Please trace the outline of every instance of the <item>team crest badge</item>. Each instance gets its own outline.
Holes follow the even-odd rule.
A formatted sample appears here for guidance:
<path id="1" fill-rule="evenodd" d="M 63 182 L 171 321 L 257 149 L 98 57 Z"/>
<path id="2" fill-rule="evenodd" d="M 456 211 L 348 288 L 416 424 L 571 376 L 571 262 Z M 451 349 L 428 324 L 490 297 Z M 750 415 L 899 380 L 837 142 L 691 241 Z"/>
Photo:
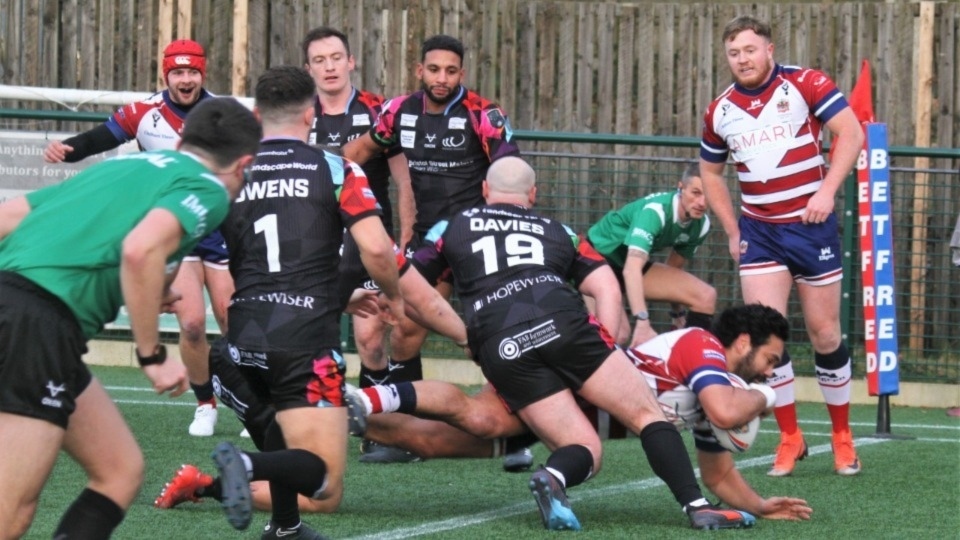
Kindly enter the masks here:
<path id="1" fill-rule="evenodd" d="M 781 99 L 777 104 L 777 109 L 778 113 L 785 113 L 789 112 L 789 101 L 785 99 Z"/>

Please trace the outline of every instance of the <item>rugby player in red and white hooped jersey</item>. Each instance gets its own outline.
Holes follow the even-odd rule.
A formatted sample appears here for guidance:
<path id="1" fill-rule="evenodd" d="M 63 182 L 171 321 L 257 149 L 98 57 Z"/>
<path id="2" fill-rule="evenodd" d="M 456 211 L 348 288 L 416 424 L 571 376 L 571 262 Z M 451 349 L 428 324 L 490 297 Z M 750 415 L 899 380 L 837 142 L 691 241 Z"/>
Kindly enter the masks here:
<path id="1" fill-rule="evenodd" d="M 853 112 L 833 81 L 819 70 L 779 65 L 774 61 L 770 25 L 748 16 L 740 16 L 728 23 L 723 34 L 724 51 L 735 82 L 712 102 L 705 113 L 700 156 L 701 174 L 711 209 L 728 235 L 730 255 L 738 262 L 744 302 L 766 304 L 785 314 L 791 288 L 795 282 L 807 330 L 813 347 L 818 381 L 830 413 L 836 473 L 847 476 L 861 471 L 849 424 L 851 359 L 842 338 L 839 316 L 842 271 L 837 219 L 834 210 L 836 192 L 852 169 L 863 143 L 862 130 Z M 770 383 L 778 391 L 775 412 L 782 436 L 769 476 L 786 476 L 808 452 L 798 424 L 794 399 L 794 372 L 786 352 Z M 729 156 L 736 165 L 741 191 L 741 215 L 738 222 L 722 172 Z M 821 133 L 824 126 L 837 137 L 831 167 L 826 170 L 821 153 Z"/>
<path id="2" fill-rule="evenodd" d="M 131 140 L 136 140 L 141 150 L 175 149 L 180 138 L 186 116 L 196 104 L 212 95 L 203 88 L 206 71 L 205 51 L 196 41 L 181 39 L 171 42 L 164 50 L 162 69 L 166 89 L 142 101 L 121 106 L 104 124 L 63 141 L 52 141 L 44 151 L 44 160 L 50 163 L 79 161 L 89 156 L 113 149 Z M 173 286 L 183 297 L 174 305 L 180 329 L 179 346 L 198 405 L 188 431 L 193 436 L 212 436 L 217 419 L 216 402 L 210 380 L 207 359 L 209 351 L 206 334 L 206 307 L 203 294 L 204 284 L 209 292 L 214 313 L 222 333 L 226 330 L 226 308 L 234 288 L 228 269 L 228 256 L 222 235 L 218 229 L 202 240 L 195 250 L 184 258 Z"/>

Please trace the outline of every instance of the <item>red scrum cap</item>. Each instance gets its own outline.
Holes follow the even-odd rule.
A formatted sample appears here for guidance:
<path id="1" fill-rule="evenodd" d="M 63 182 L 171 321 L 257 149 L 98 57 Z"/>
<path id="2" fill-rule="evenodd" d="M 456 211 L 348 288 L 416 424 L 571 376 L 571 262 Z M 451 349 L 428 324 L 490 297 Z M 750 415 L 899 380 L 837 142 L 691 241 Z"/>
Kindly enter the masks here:
<path id="1" fill-rule="evenodd" d="M 180 39 L 172 42 L 164 49 L 162 68 L 165 81 L 170 71 L 180 68 L 190 68 L 198 70 L 204 78 L 206 62 L 205 52 L 201 45 L 194 41 L 186 39 Z"/>

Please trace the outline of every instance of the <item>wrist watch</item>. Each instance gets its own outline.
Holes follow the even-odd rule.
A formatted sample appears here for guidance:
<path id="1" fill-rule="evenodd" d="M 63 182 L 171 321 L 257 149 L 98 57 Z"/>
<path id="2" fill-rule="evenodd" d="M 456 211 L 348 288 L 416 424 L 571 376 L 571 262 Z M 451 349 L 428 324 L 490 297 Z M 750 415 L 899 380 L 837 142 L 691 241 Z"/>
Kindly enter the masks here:
<path id="1" fill-rule="evenodd" d="M 159 343 L 155 348 L 153 354 L 146 356 L 141 356 L 138 349 L 135 348 L 135 352 L 138 363 L 142 367 L 149 365 L 161 364 L 165 362 L 167 355 L 166 347 Z"/>
<path id="2" fill-rule="evenodd" d="M 637 321 L 645 321 L 649 320 L 649 313 L 646 311 L 641 311 L 637 312 L 632 315 L 633 320 L 634 324 Z"/>

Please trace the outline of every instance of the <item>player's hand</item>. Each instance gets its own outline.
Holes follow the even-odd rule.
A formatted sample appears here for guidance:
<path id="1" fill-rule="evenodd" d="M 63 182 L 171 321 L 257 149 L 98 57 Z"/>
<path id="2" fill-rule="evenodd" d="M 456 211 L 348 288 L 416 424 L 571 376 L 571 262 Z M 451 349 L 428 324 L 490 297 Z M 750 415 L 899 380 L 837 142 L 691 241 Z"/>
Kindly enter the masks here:
<path id="1" fill-rule="evenodd" d="M 386 324 L 393 326 L 397 326 L 404 317 L 405 310 L 403 298 L 399 296 L 393 299 L 388 298 L 385 294 L 380 294 L 379 299 L 380 319 Z"/>
<path id="2" fill-rule="evenodd" d="M 180 396 L 189 388 L 186 369 L 183 363 L 178 359 L 168 357 L 166 361 L 161 364 L 155 364 L 144 366 L 142 370 L 151 382 L 154 390 L 157 394 L 169 393 L 171 398 Z"/>
<path id="3" fill-rule="evenodd" d="M 771 497 L 763 501 L 759 513 L 760 517 L 767 519 L 790 520 L 796 521 L 803 520 L 809 520 L 813 511 L 806 501 L 802 499 L 783 497 Z"/>
<path id="4" fill-rule="evenodd" d="M 825 222 L 834 211 L 835 201 L 834 196 L 826 193 L 819 189 L 810 199 L 804 212 L 801 219 L 804 224 L 817 224 Z"/>
<path id="5" fill-rule="evenodd" d="M 676 330 L 686 328 L 687 310 L 683 309 L 675 312 L 671 310 L 671 330 Z"/>
<path id="6" fill-rule="evenodd" d="M 365 319 L 372 316 L 378 316 L 380 312 L 378 305 L 378 292 L 361 288 L 357 288 L 353 292 L 344 311 L 349 314 Z"/>
<path id="7" fill-rule="evenodd" d="M 68 153 L 72 152 L 74 148 L 59 141 L 51 141 L 46 148 L 43 154 L 44 161 L 51 163 L 58 163 L 63 161 Z"/>
<path id="8" fill-rule="evenodd" d="M 630 344 L 630 347 L 635 347 L 652 339 L 659 335 L 652 328 L 649 320 L 645 321 L 639 320 L 635 323 Z"/>
<path id="9" fill-rule="evenodd" d="M 160 312 L 163 313 L 176 313 L 176 303 L 182 298 L 182 294 L 174 288 L 168 287 L 165 291 L 162 300 Z"/>
<path id="10" fill-rule="evenodd" d="M 741 242 L 741 237 L 738 229 L 737 233 L 729 235 L 728 247 L 729 253 L 735 263 L 739 264 L 741 255 L 746 252 L 747 245 Z"/>

